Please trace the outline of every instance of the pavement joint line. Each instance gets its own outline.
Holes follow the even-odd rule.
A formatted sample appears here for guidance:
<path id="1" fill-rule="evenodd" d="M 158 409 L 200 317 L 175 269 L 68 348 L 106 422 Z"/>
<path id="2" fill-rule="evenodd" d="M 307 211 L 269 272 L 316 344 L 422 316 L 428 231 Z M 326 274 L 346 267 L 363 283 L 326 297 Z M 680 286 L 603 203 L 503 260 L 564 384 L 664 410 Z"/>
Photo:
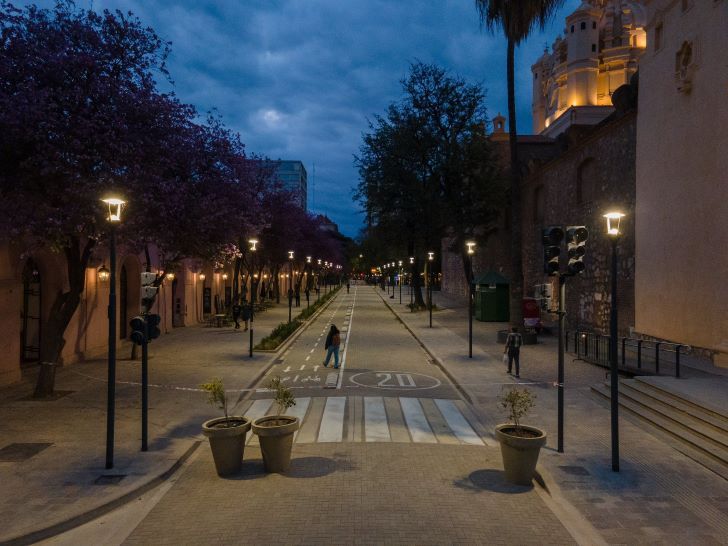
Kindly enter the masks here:
<path id="1" fill-rule="evenodd" d="M 339 374 L 336 389 L 341 389 L 343 378 L 343 373 L 346 365 L 346 361 L 348 353 L 348 348 L 351 335 L 347 334 L 341 363 L 340 368 L 338 371 Z M 350 318 L 349 326 L 347 331 L 350 333 L 353 323 L 353 315 L 355 303 L 356 303 L 357 287 L 355 286 Z"/>

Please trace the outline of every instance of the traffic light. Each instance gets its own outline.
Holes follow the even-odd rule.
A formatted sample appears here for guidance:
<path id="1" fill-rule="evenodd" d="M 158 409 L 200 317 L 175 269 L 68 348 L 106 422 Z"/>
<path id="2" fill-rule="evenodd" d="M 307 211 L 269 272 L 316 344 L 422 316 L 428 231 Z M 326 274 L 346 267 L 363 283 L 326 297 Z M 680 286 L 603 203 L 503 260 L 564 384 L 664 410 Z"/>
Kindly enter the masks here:
<path id="1" fill-rule="evenodd" d="M 558 274 L 559 270 L 560 244 L 564 236 L 564 230 L 559 226 L 551 226 L 544 229 L 542 238 L 544 246 L 544 271 L 549 276 Z"/>
<path id="2" fill-rule="evenodd" d="M 142 345 L 146 340 L 146 330 L 144 317 L 140 316 L 133 317 L 130 322 L 130 326 L 132 330 L 130 337 L 133 342 L 138 345 Z"/>
<path id="3" fill-rule="evenodd" d="M 149 340 L 155 339 L 159 337 L 161 333 L 159 326 L 161 319 L 159 315 L 155 314 L 148 314 L 147 317 L 147 334 Z"/>
<path id="4" fill-rule="evenodd" d="M 584 226 L 567 226 L 566 236 L 568 259 L 568 264 L 567 269 L 570 274 L 577 274 L 582 272 L 585 268 L 583 261 L 584 256 L 586 252 L 585 245 L 588 238 L 588 229 Z"/>

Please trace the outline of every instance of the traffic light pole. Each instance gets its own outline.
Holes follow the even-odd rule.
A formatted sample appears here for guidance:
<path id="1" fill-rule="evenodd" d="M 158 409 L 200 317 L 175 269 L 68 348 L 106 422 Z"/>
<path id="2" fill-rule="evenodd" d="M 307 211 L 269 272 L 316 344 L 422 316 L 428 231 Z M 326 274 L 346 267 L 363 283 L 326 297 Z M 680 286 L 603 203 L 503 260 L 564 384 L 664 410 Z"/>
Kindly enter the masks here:
<path id="1" fill-rule="evenodd" d="M 559 282 L 558 330 L 558 384 L 557 389 L 558 399 L 557 403 L 558 409 L 558 431 L 557 450 L 560 454 L 564 452 L 564 354 L 565 350 L 564 337 L 565 304 L 566 290 L 566 275 L 560 274 L 558 278 Z"/>
<path id="2" fill-rule="evenodd" d="M 142 365 L 141 367 L 142 373 L 142 444 L 141 451 L 145 452 L 148 451 L 148 342 L 149 330 L 147 324 L 147 314 L 144 314 L 144 335 L 142 343 Z"/>

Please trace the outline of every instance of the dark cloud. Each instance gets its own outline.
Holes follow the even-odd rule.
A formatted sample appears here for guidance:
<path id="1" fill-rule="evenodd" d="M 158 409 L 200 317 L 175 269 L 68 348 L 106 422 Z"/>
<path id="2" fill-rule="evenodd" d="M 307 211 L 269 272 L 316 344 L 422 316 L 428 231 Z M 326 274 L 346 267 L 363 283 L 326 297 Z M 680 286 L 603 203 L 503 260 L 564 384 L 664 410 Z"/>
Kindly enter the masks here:
<path id="1" fill-rule="evenodd" d="M 76 0 L 80 8 L 131 10 L 173 45 L 169 65 L 176 93 L 182 100 L 193 104 L 202 112 L 215 108 L 229 127 L 240 132 L 249 150 L 274 158 L 301 159 L 309 173 L 309 207 L 332 218 L 346 235 L 355 235 L 363 220 L 351 196 L 358 179 L 352 160 L 371 114 L 380 113 L 400 94 L 399 82 L 414 60 L 435 63 L 486 87 L 489 115 L 506 112 L 505 43 L 499 34 L 494 36 L 480 29 L 473 0 L 428 0 L 424 1 L 270 0 L 246 1 L 224 0 Z M 566 0 L 565 6 L 545 32 L 536 34 L 517 51 L 518 126 L 520 132 L 530 132 L 531 64 L 563 28 L 563 17 L 578 5 L 578 0 Z M 48 7 L 54 2 L 45 0 L 33 3 Z"/>

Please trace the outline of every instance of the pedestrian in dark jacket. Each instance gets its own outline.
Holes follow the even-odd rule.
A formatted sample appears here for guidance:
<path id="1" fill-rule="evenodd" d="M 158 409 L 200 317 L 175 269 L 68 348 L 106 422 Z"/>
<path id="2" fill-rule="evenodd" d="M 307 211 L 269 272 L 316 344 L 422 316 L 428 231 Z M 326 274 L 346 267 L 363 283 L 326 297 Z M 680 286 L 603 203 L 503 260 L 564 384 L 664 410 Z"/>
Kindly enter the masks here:
<path id="1" fill-rule="evenodd" d="M 335 359 L 334 366 L 335 370 L 339 368 L 339 349 L 341 341 L 340 337 L 340 333 L 336 326 L 332 324 L 332 325 L 325 341 L 325 349 L 327 352 L 326 357 L 323 363 L 324 367 L 328 367 L 328 366 L 332 353 Z"/>
<path id="2" fill-rule="evenodd" d="M 232 306 L 232 317 L 235 324 L 235 329 L 239 329 L 240 325 L 239 320 L 241 312 L 241 307 L 237 300 Z"/>
<path id="3" fill-rule="evenodd" d="M 508 355 L 508 366 L 507 373 L 511 373 L 512 367 L 512 363 L 515 359 L 515 377 L 519 379 L 519 364 L 520 348 L 522 344 L 522 337 L 517 327 L 512 327 L 510 332 L 507 337 L 504 353 Z"/>

